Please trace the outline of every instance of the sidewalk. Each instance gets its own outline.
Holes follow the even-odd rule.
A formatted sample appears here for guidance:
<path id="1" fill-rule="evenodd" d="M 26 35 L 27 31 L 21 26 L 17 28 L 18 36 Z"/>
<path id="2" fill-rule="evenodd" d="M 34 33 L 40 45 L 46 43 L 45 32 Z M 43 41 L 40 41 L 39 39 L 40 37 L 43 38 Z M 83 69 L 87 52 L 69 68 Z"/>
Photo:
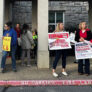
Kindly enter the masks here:
<path id="1" fill-rule="evenodd" d="M 52 75 L 52 69 L 50 66 L 50 69 L 37 69 L 37 67 L 34 60 L 31 61 L 32 66 L 31 67 L 21 66 L 20 61 L 17 61 L 17 71 L 18 72 L 14 73 L 11 68 L 11 64 L 9 63 L 11 63 L 11 59 L 7 59 L 7 65 L 6 69 L 7 67 L 7 72 L 3 74 L 1 72 L 0 75 L 0 80 L 85 80 L 90 79 L 88 80 L 92 79 L 92 60 L 90 60 L 91 64 L 91 75 L 89 76 L 82 75 L 78 75 L 77 70 L 77 64 L 74 63 L 75 58 L 71 56 L 70 55 L 67 59 L 67 71 L 69 75 L 70 76 L 63 76 L 61 73 L 61 62 L 59 62 L 57 69 L 57 74 L 58 72 L 59 76 L 58 78 L 54 78 Z M 52 62 L 54 58 L 52 58 L 50 64 L 51 66 L 52 64 L 54 62 Z"/>

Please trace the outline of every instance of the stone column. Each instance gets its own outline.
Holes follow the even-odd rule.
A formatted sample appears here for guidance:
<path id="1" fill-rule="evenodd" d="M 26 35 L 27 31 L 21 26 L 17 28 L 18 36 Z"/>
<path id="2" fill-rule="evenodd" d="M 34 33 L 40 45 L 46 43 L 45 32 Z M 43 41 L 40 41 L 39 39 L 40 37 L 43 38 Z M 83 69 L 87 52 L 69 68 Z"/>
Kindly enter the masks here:
<path id="1" fill-rule="evenodd" d="M 4 23 L 8 22 L 10 18 L 10 0 L 5 0 L 5 8 L 4 12 L 5 16 L 4 15 L 5 19 L 4 17 Z"/>
<path id="2" fill-rule="evenodd" d="M 0 65 L 1 65 L 2 52 L 2 41 L 3 29 L 4 17 L 4 0 L 0 0 Z M 0 67 L 1 67 L 2 66 L 0 66 Z"/>
<path id="3" fill-rule="evenodd" d="M 32 0 L 32 30 L 38 29 L 37 28 L 37 0 Z"/>
<path id="4" fill-rule="evenodd" d="M 92 1 L 90 0 L 89 3 L 89 27 L 91 30 L 92 32 Z"/>
<path id="5" fill-rule="evenodd" d="M 37 15 L 38 20 L 37 25 L 38 23 L 38 59 L 37 57 L 38 63 L 37 64 L 38 68 L 49 68 L 49 59 L 48 44 L 48 0 L 38 0 L 38 17 Z"/>

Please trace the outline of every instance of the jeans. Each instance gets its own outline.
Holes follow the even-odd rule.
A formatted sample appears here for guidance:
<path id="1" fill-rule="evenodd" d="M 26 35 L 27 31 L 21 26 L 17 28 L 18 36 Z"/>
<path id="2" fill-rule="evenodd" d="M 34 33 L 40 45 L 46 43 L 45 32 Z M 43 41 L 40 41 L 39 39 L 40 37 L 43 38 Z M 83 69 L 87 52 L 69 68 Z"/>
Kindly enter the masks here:
<path id="1" fill-rule="evenodd" d="M 12 46 L 11 49 L 11 55 L 12 59 L 11 57 L 12 61 L 12 68 L 15 69 L 16 69 L 16 62 L 15 58 L 16 46 Z M 3 68 L 4 70 L 5 66 L 6 60 L 8 52 L 7 51 L 3 51 L 2 54 L 2 55 L 1 68 Z"/>
<path id="2" fill-rule="evenodd" d="M 90 74 L 90 63 L 89 59 L 84 59 L 86 60 L 78 60 L 78 71 L 79 73 L 83 73 L 83 61 L 85 61 L 85 68 L 84 69 L 86 74 Z"/>
<path id="3" fill-rule="evenodd" d="M 61 56 L 62 53 L 62 68 L 64 68 L 65 70 L 66 66 L 66 50 L 57 50 L 56 53 L 55 60 L 53 64 L 53 69 L 56 69 L 57 64 Z"/>

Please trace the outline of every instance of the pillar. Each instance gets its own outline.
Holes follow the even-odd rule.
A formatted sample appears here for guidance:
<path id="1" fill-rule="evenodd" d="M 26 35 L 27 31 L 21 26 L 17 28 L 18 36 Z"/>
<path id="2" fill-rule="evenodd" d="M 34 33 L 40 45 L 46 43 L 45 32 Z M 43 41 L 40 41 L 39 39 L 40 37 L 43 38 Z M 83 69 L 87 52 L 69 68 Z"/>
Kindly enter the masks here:
<path id="1" fill-rule="evenodd" d="M 4 17 L 4 0 L 0 0 L 0 66 L 1 64 L 2 52 L 2 41 L 3 29 Z"/>
<path id="2" fill-rule="evenodd" d="M 37 28 L 37 0 L 32 0 L 32 30 L 38 29 Z"/>
<path id="3" fill-rule="evenodd" d="M 38 60 L 37 64 L 38 68 L 49 68 L 49 58 L 48 43 L 48 0 L 38 0 L 38 9 L 37 7 L 38 11 L 37 20 L 38 18 L 37 22 L 38 28 L 38 53 L 37 62 Z"/>
<path id="4" fill-rule="evenodd" d="M 5 16 L 4 15 L 5 19 L 4 17 L 4 23 L 8 22 L 10 18 L 10 0 L 5 0 L 5 8 L 4 12 Z"/>
<path id="5" fill-rule="evenodd" d="M 92 31 L 92 1 L 90 0 L 89 3 L 89 27 Z"/>

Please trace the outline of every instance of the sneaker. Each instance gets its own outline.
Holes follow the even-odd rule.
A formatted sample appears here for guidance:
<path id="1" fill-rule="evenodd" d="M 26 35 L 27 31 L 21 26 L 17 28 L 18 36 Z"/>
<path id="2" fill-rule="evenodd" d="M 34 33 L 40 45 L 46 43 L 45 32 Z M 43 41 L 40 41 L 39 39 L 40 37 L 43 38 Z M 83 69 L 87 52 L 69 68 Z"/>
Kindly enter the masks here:
<path id="1" fill-rule="evenodd" d="M 58 77 L 58 74 L 54 72 L 53 75 L 54 77 Z"/>
<path id="2" fill-rule="evenodd" d="M 61 73 L 65 76 L 67 76 L 69 75 L 65 72 L 63 72 Z"/>
<path id="3" fill-rule="evenodd" d="M 13 72 L 17 72 L 17 70 L 15 69 L 13 69 Z"/>
<path id="4" fill-rule="evenodd" d="M 84 73 L 77 73 L 80 75 L 84 75 Z"/>
<path id="5" fill-rule="evenodd" d="M 89 76 L 91 74 L 86 74 L 84 75 Z"/>
<path id="6" fill-rule="evenodd" d="M 32 65 L 28 64 L 27 63 L 27 67 L 30 67 Z"/>
<path id="7" fill-rule="evenodd" d="M 22 63 L 21 66 L 26 66 L 26 64 Z"/>
<path id="8" fill-rule="evenodd" d="M 2 69 L 1 72 L 4 73 L 5 73 L 5 69 Z"/>

